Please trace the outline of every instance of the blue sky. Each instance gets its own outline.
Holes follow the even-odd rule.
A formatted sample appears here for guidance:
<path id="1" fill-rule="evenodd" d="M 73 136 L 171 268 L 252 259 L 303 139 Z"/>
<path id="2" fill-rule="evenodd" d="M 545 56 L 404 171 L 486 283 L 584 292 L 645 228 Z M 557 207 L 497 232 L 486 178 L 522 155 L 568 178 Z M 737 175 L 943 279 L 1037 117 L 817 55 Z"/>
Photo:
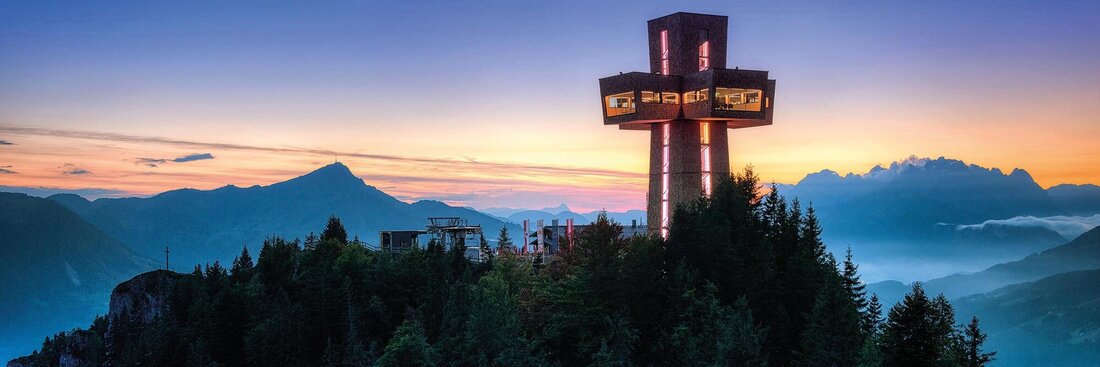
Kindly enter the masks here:
<path id="1" fill-rule="evenodd" d="M 0 147 L 0 164 L 18 175 L 0 175 L 0 185 L 108 189 L 144 195 L 172 188 L 172 180 L 140 181 L 134 175 L 151 168 L 132 163 L 137 156 L 174 157 L 210 152 L 219 159 L 173 166 L 190 187 L 211 188 L 226 184 L 265 184 L 301 174 L 325 159 L 186 149 L 176 146 L 127 146 L 91 139 L 60 140 L 4 127 L 105 133 L 275 147 L 322 148 L 342 152 L 601 169 L 640 174 L 645 172 L 645 136 L 601 126 L 596 79 L 621 72 L 647 69 L 645 21 L 680 10 L 730 16 L 729 66 L 768 70 L 778 82 L 775 126 L 731 132 L 731 160 L 735 166 L 754 164 L 765 179 L 789 183 L 822 168 L 856 172 L 911 155 L 947 156 L 989 166 L 1026 168 L 1043 184 L 1096 182 L 1100 169 L 1087 165 L 1100 151 L 1094 143 L 1100 123 L 1100 2 L 977 1 L 879 2 L 800 1 L 754 2 L 510 2 L 94 2 L 3 2 L 0 12 L 0 138 L 16 144 Z M 415 186 L 432 171 L 352 161 L 349 165 L 371 183 L 371 175 L 392 177 L 386 183 L 408 198 L 431 197 L 436 190 L 452 192 L 458 183 Z M 557 186 L 529 186 L 522 196 L 501 194 L 492 186 L 469 188 L 464 194 L 497 197 L 478 206 L 548 206 L 570 196 L 566 178 Z M 583 183 L 590 200 L 578 208 L 639 207 L 644 198 L 644 178 L 610 184 Z M 80 165 L 97 174 L 77 179 L 55 173 L 64 164 Z M 594 198 L 609 192 L 629 192 L 602 202 Z M 73 147 L 72 154 L 55 154 L 56 147 Z"/>

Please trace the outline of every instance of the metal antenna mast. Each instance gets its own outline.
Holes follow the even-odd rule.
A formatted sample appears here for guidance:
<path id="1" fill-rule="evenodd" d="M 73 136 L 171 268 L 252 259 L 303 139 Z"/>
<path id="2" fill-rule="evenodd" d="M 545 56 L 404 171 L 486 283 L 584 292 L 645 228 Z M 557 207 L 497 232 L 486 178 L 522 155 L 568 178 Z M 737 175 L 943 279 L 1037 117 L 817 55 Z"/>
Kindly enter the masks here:
<path id="1" fill-rule="evenodd" d="M 169 247 L 167 244 L 165 247 L 164 253 L 165 251 L 165 269 L 166 271 L 169 270 L 169 254 L 170 252 Z"/>

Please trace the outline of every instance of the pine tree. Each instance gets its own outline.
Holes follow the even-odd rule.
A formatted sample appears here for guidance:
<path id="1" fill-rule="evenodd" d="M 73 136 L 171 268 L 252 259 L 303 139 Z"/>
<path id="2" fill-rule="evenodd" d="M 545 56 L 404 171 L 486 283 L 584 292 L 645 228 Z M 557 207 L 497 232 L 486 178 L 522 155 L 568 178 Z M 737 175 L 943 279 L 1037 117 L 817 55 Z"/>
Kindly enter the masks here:
<path id="1" fill-rule="evenodd" d="M 846 252 L 842 274 L 844 286 L 848 293 L 851 301 L 857 310 L 864 311 L 868 304 L 866 297 L 866 293 L 865 286 L 860 279 L 858 272 L 858 266 L 853 262 L 851 248 L 849 247 Z"/>
<path id="2" fill-rule="evenodd" d="M 819 294 L 809 319 L 809 324 L 801 337 L 803 353 L 800 364 L 808 366 L 856 366 L 859 361 L 860 352 L 865 340 L 862 331 L 862 320 L 861 315 L 851 300 L 849 291 L 839 283 L 825 288 Z"/>
<path id="3" fill-rule="evenodd" d="M 607 335 L 600 342 L 600 347 L 597 352 L 592 355 L 592 361 L 591 366 L 604 367 L 626 367 L 633 366 L 632 356 L 638 339 L 637 330 L 630 325 L 628 320 L 620 313 L 615 313 L 604 319 L 605 326 L 608 330 Z"/>
<path id="4" fill-rule="evenodd" d="M 741 298 L 731 306 L 722 306 L 714 296 L 715 289 L 713 285 L 707 284 L 702 292 L 690 290 L 682 295 L 683 310 L 678 317 L 679 321 L 673 329 L 671 340 L 672 361 L 674 365 L 693 366 L 755 366 L 764 365 L 765 359 L 762 355 L 762 345 L 766 331 L 756 325 L 749 309 L 745 298 Z"/>
<path id="5" fill-rule="evenodd" d="M 488 242 L 484 236 L 480 236 L 479 251 L 481 258 L 482 268 L 487 269 L 491 269 L 495 255 L 493 251 L 490 247 Z"/>
<path id="6" fill-rule="evenodd" d="M 883 330 L 882 351 L 884 365 L 903 367 L 926 367 L 941 366 L 944 354 L 937 317 L 939 312 L 927 296 L 919 283 L 914 283 L 911 292 L 904 297 L 903 301 L 891 309 Z"/>
<path id="7" fill-rule="evenodd" d="M 767 232 L 768 237 L 774 240 L 778 240 L 781 235 L 782 224 L 784 221 L 788 212 L 786 201 L 779 195 L 777 186 L 773 183 L 768 194 L 764 197 L 762 208 L 762 217 L 766 226 L 769 230 Z"/>
<path id="8" fill-rule="evenodd" d="M 988 366 L 995 358 L 996 352 L 983 352 L 982 346 L 988 336 L 979 329 L 978 317 L 973 317 L 971 321 L 963 332 L 963 353 L 961 361 L 961 365 L 965 367 L 981 367 Z"/>
<path id="9" fill-rule="evenodd" d="M 419 322 L 407 318 L 397 329 L 377 363 L 377 367 L 430 366 L 436 366 L 438 363 L 436 350 L 429 343 Z"/>
<path id="10" fill-rule="evenodd" d="M 800 239 L 803 243 L 800 245 L 812 252 L 813 256 L 819 263 L 823 263 L 828 253 L 824 244 L 821 240 L 822 229 L 819 221 L 816 216 L 816 212 L 812 205 L 807 208 L 800 230 Z"/>
<path id="11" fill-rule="evenodd" d="M 932 320 L 935 338 L 937 346 L 941 351 L 940 361 L 941 365 L 950 365 L 962 358 L 963 352 L 962 348 L 961 337 L 955 327 L 955 313 L 953 308 L 950 303 L 944 295 L 940 294 L 932 300 Z"/>
<path id="12" fill-rule="evenodd" d="M 882 307 L 876 293 L 875 295 L 873 292 L 871 298 L 865 310 L 862 312 L 864 329 L 865 334 L 870 335 L 877 333 L 882 323 Z"/>
<path id="13" fill-rule="evenodd" d="M 254 266 L 252 258 L 248 251 L 247 246 L 244 246 L 240 255 L 234 259 L 230 272 L 231 276 L 238 282 L 243 282 L 250 278 L 253 266 Z"/>
<path id="14" fill-rule="evenodd" d="M 498 251 L 509 251 L 514 253 L 515 251 L 514 245 L 509 235 L 507 227 L 501 227 L 498 237 L 498 242 L 497 247 Z"/>
<path id="15" fill-rule="evenodd" d="M 334 240 L 344 244 L 348 244 L 348 238 L 346 230 L 338 218 L 334 215 L 329 217 L 326 227 L 322 233 L 320 239 L 321 241 Z"/>

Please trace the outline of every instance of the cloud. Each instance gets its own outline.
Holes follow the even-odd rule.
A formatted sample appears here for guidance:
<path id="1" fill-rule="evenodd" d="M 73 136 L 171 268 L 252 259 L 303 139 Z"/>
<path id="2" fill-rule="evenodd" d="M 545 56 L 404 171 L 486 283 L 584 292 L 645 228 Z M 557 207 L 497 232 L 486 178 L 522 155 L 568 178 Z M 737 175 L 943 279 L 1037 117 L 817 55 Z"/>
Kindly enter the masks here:
<path id="1" fill-rule="evenodd" d="M 215 150 L 237 150 L 282 153 L 296 153 L 318 155 L 329 157 L 334 156 L 415 164 L 429 164 L 449 167 L 457 169 L 483 172 L 489 170 L 511 173 L 520 172 L 532 175 L 544 174 L 557 176 L 564 175 L 577 175 L 642 180 L 649 176 L 645 173 L 603 169 L 529 164 L 462 160 L 439 158 L 431 158 L 333 151 L 333 150 L 292 147 L 275 147 L 209 142 L 182 140 L 162 137 L 131 135 L 93 131 L 50 129 L 8 126 L 0 126 L 0 131 L 12 134 L 36 136 L 46 136 L 107 141 L 161 144 L 193 148 L 203 148 Z"/>
<path id="2" fill-rule="evenodd" d="M 331 157 L 336 156 L 360 166 L 371 167 L 367 176 L 370 184 L 385 188 L 388 194 L 407 200 L 431 198 L 449 198 L 441 193 L 456 194 L 449 203 L 460 205 L 500 206 L 522 202 L 526 205 L 551 206 L 567 201 L 584 210 L 607 208 L 613 210 L 627 209 L 623 204 L 643 202 L 645 186 L 648 176 L 645 172 L 623 171 L 598 167 L 580 167 L 563 165 L 497 161 L 482 161 L 472 157 L 453 157 L 440 158 L 348 152 L 278 145 L 273 146 L 232 144 L 91 131 L 18 127 L 0 125 L 0 134 L 88 140 L 94 142 L 112 142 L 159 145 L 176 149 L 213 152 L 218 150 L 219 154 L 242 153 L 270 153 L 301 156 L 305 162 L 316 160 L 330 162 Z M 229 182 L 254 181 L 256 176 L 267 178 L 299 175 L 300 171 L 267 170 L 257 171 L 243 167 L 228 174 L 234 176 Z M 154 167 L 175 163 L 171 158 L 154 156 L 130 160 L 136 165 Z M 209 174 L 153 170 L 143 170 L 136 176 L 169 172 L 174 177 L 210 180 Z M 117 180 L 126 176 L 113 176 Z"/>
<path id="3" fill-rule="evenodd" d="M 7 166 L 0 166 L 0 174 L 17 174 L 17 172 L 15 171 L 8 169 L 13 167 L 9 165 L 5 165 Z"/>
<path id="4" fill-rule="evenodd" d="M 205 160 L 214 159 L 213 155 L 209 153 L 195 153 L 197 154 L 192 154 L 176 158 L 172 160 L 173 162 L 180 163 L 196 161 L 201 160 Z"/>
<path id="5" fill-rule="evenodd" d="M 171 162 L 178 163 L 183 163 L 202 160 L 207 160 L 216 158 L 210 153 L 195 153 L 171 159 L 155 158 L 144 158 L 140 157 L 135 159 L 135 163 L 154 168 L 159 166 L 159 165 Z"/>
<path id="6" fill-rule="evenodd" d="M 1020 216 L 1008 219 L 996 220 L 988 220 L 980 224 L 958 225 L 954 226 L 958 230 L 966 230 L 970 229 L 983 230 L 987 225 L 1002 226 L 1029 227 L 1036 227 L 1045 228 L 1058 233 L 1067 239 L 1072 239 L 1100 225 L 1100 213 L 1089 217 L 1077 216 L 1058 216 L 1046 217 Z"/>
<path id="7" fill-rule="evenodd" d="M 91 174 L 92 172 L 83 168 L 82 168 L 70 163 L 67 163 L 60 167 L 58 167 L 62 169 L 62 174 L 69 175 L 84 175 Z"/>
<path id="8" fill-rule="evenodd" d="M 0 140 L 0 145 L 15 145 L 15 144 L 10 142 L 6 140 Z"/>
<path id="9" fill-rule="evenodd" d="M 139 164 L 154 168 L 161 164 L 165 163 L 169 160 L 165 159 L 145 158 L 139 158 L 135 159 L 136 164 Z"/>

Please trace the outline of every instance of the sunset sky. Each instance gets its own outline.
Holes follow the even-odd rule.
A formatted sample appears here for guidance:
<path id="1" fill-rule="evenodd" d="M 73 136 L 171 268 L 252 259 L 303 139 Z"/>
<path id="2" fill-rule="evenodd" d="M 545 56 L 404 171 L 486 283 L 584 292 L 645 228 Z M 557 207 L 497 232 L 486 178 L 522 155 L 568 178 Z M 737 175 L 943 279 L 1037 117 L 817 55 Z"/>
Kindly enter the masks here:
<path id="1" fill-rule="evenodd" d="M 403 200 L 430 198 L 473 207 L 539 207 L 567 203 L 577 211 L 644 207 L 648 135 L 602 125 L 597 79 L 627 71 L 647 71 L 646 21 L 678 10 L 730 16 L 729 67 L 768 70 L 777 81 L 774 126 L 730 131 L 731 164 L 736 168 L 752 164 L 763 179 L 789 184 L 823 168 L 856 173 L 912 155 L 953 158 L 988 167 L 1027 169 L 1042 186 L 1100 181 L 1100 2 L 932 1 L 927 2 L 725 1 L 698 2 L 470 1 L 427 3 L 400 2 L 109 2 L 0 1 L 0 186 L 75 190 L 89 197 L 147 195 L 178 188 L 266 185 L 298 176 L 338 159 L 369 183 Z"/>

